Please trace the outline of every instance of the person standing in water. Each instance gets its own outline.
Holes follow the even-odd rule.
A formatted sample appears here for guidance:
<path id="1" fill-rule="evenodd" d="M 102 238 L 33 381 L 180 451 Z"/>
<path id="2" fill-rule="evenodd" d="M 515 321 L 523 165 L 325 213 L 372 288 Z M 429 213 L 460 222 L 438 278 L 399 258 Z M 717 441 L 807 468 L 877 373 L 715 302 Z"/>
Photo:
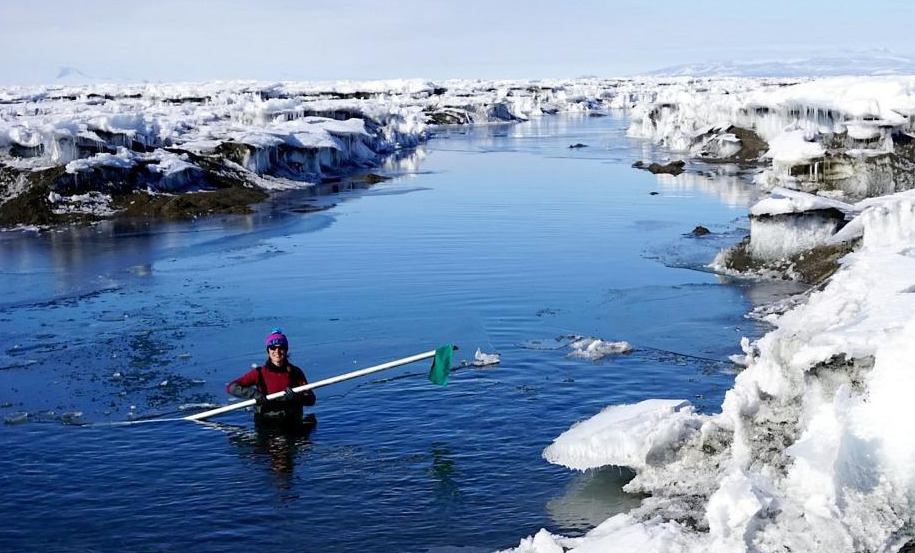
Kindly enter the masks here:
<path id="1" fill-rule="evenodd" d="M 307 384 L 304 372 L 298 367 L 289 362 L 289 345 L 287 337 L 278 328 L 267 336 L 265 344 L 268 356 L 263 366 L 254 368 L 240 377 L 227 384 L 227 392 L 234 396 L 247 399 L 255 399 L 255 421 L 259 426 L 278 427 L 293 427 L 303 425 L 303 407 L 315 405 L 316 399 L 315 394 L 310 390 L 297 393 L 291 389 Z M 285 390 L 285 396 L 268 401 L 265 396 Z"/>

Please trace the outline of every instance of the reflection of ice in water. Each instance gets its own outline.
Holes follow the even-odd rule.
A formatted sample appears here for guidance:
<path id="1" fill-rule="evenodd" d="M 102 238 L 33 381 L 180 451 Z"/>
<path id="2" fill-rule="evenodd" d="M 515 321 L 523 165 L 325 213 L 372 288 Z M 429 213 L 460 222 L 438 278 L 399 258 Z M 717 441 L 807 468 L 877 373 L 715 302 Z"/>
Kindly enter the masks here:
<path id="1" fill-rule="evenodd" d="M 424 146 L 418 146 L 417 148 L 404 152 L 399 152 L 386 158 L 382 165 L 382 172 L 403 173 L 414 173 L 418 171 L 421 164 L 428 154 Z"/>
<path id="2" fill-rule="evenodd" d="M 733 207 L 745 207 L 756 201 L 758 194 L 758 189 L 748 184 L 736 174 L 728 174 L 710 175 L 691 173 L 683 173 L 677 176 L 662 174 L 657 175 L 659 185 L 666 191 L 697 190 L 718 197 L 727 205 Z"/>
<path id="3" fill-rule="evenodd" d="M 546 504 L 546 509 L 554 523 L 558 526 L 571 529 L 588 530 L 619 513 L 626 512 L 639 506 L 642 496 L 625 493 L 621 488 L 634 477 L 635 473 L 626 468 L 607 466 L 583 472 L 568 485 L 563 496 L 552 499 Z"/>

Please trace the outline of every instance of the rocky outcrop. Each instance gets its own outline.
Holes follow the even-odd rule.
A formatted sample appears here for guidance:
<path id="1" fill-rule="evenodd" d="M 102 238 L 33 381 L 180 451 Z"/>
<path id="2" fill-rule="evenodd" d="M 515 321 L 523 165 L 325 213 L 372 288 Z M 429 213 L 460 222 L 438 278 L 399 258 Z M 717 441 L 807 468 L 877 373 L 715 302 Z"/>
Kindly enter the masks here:
<path id="1" fill-rule="evenodd" d="M 675 176 L 679 175 L 685 171 L 685 162 L 681 160 L 677 160 L 665 164 L 651 163 L 646 165 L 644 162 L 640 161 L 633 163 L 632 167 L 646 170 L 654 174 L 669 174 Z"/>

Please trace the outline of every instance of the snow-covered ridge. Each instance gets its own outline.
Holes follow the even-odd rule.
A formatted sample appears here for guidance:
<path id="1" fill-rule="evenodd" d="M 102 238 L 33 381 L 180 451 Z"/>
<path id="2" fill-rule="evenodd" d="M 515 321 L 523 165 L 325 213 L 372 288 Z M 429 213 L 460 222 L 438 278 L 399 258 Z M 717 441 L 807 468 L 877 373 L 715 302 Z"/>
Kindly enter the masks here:
<path id="1" fill-rule="evenodd" d="M 753 159 L 763 153 L 772 165 L 758 180 L 765 185 L 779 185 L 806 191 L 828 191 L 858 199 L 891 193 L 915 187 L 910 157 L 915 131 L 915 77 L 844 77 L 813 80 L 790 85 L 773 80 L 745 79 L 719 79 L 710 87 L 702 81 L 686 81 L 661 89 L 653 102 L 639 104 L 632 112 L 631 135 L 651 139 L 673 150 L 698 157 L 727 158 L 736 154 L 742 144 L 734 132 L 749 131 L 764 143 Z M 896 159 L 901 151 L 905 154 L 903 160 Z"/>
<path id="2" fill-rule="evenodd" d="M 531 81 L 447 81 L 439 83 L 415 80 L 312 83 L 261 83 L 253 82 L 7 87 L 0 90 L 0 188 L 6 186 L 0 197 L 11 198 L 12 174 L 45 172 L 50 176 L 31 179 L 60 197 L 94 192 L 123 194 L 135 191 L 175 193 L 220 189 L 228 182 L 265 189 L 289 188 L 376 167 L 392 152 L 412 148 L 424 140 L 429 125 L 519 121 L 535 116 L 566 111 L 606 110 L 630 105 L 645 88 L 625 80 Z M 48 170 L 63 168 L 63 175 Z M 23 191 L 20 179 L 15 190 Z"/>

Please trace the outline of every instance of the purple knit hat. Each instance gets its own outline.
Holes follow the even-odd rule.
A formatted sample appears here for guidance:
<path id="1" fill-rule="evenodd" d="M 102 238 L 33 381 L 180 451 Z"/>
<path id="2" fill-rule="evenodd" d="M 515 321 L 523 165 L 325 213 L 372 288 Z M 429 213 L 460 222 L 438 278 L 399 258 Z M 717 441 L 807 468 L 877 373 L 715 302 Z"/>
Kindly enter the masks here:
<path id="1" fill-rule="evenodd" d="M 282 332 L 280 328 L 274 328 L 271 334 L 267 336 L 265 343 L 265 347 L 268 348 L 272 346 L 280 346 L 288 349 L 288 341 L 286 336 Z"/>

